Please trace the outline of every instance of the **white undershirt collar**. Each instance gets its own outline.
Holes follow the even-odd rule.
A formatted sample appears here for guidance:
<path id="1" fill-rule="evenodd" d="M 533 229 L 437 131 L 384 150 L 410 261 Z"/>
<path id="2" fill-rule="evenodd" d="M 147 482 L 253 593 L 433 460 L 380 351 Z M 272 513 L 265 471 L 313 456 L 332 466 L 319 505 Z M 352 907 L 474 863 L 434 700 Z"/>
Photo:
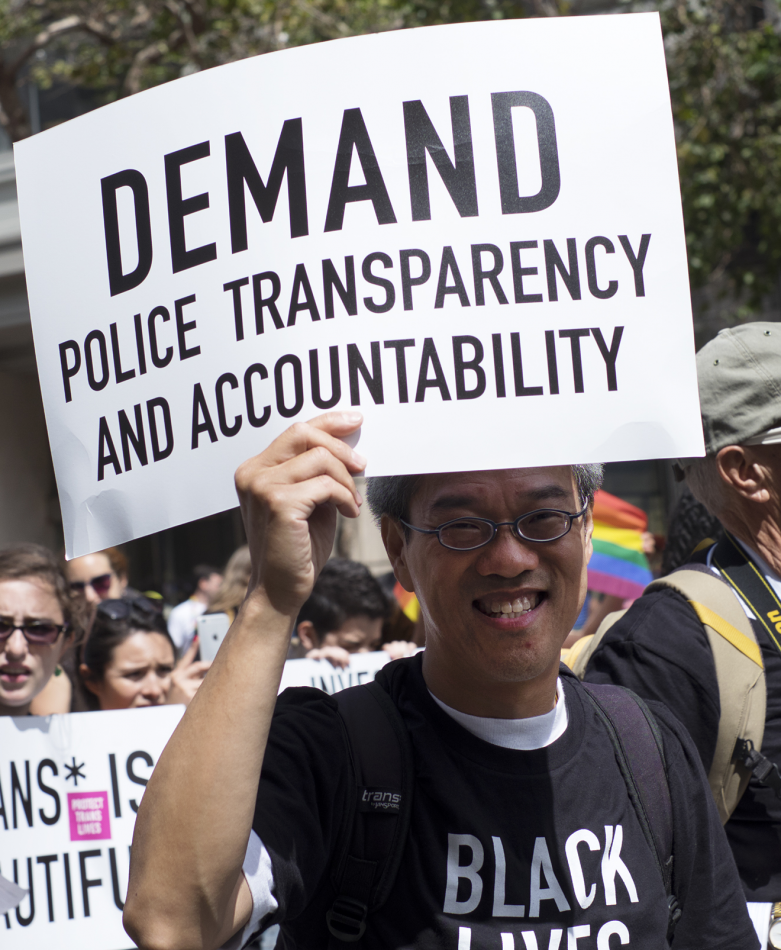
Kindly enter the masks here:
<path id="1" fill-rule="evenodd" d="M 441 709 L 468 731 L 482 740 L 494 745 L 522 751 L 528 751 L 547 747 L 561 737 L 567 728 L 568 721 L 565 694 L 560 677 L 557 681 L 557 703 L 550 712 L 539 716 L 522 719 L 498 719 L 474 716 L 451 708 L 429 691 L 430 695 Z"/>

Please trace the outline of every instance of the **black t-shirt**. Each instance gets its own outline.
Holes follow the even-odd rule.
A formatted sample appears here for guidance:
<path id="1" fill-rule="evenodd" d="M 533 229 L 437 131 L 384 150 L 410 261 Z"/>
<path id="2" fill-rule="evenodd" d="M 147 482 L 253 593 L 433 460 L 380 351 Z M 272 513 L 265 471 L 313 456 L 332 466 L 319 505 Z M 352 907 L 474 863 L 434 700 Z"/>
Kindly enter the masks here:
<path id="1" fill-rule="evenodd" d="M 565 733 L 547 748 L 520 752 L 488 744 L 465 730 L 437 706 L 424 685 L 420 657 L 390 663 L 377 677 L 401 711 L 412 741 L 416 779 L 411 825 L 396 883 L 387 904 L 371 918 L 362 946 L 369 950 L 509 950 L 612 950 L 627 943 L 635 950 L 657 950 L 666 945 L 667 907 L 661 877 L 630 801 L 607 733 L 583 698 L 581 685 L 568 675 L 564 686 L 569 722 Z M 321 950 L 329 945 L 325 916 L 335 896 L 328 871 L 340 837 L 350 781 L 346 746 L 334 699 L 318 691 L 298 688 L 285 691 L 279 699 L 264 762 L 253 828 L 270 852 L 279 910 L 263 924 L 282 923 L 279 947 Z M 673 941 L 674 950 L 755 950 L 757 944 L 727 845 L 695 749 L 668 711 L 657 709 L 668 760 L 675 826 L 675 892 L 684 910 Z"/>
<path id="2" fill-rule="evenodd" d="M 611 682 L 626 686 L 645 698 L 663 702 L 689 731 L 706 770 L 710 768 L 715 750 L 720 714 L 718 688 L 713 657 L 704 628 L 684 598 L 675 591 L 666 589 L 642 596 L 611 628 L 589 662 L 585 680 L 596 683 Z M 781 899 L 781 804 L 772 791 L 753 778 L 725 827 L 747 900 L 752 901 L 776 901 Z M 761 624 L 754 622 L 753 627 L 761 650 L 766 673 L 767 709 L 762 751 L 770 760 L 781 764 L 781 655 L 774 647 Z"/>

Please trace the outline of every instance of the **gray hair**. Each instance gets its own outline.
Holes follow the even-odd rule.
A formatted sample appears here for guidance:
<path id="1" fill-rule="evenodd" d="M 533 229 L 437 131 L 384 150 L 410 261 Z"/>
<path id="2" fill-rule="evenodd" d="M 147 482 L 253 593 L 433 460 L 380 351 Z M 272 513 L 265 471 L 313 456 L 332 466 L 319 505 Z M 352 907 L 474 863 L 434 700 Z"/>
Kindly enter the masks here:
<path id="1" fill-rule="evenodd" d="M 377 476 L 368 478 L 366 485 L 366 498 L 375 520 L 379 523 L 382 515 L 387 515 L 397 521 L 407 519 L 410 503 L 422 476 L 418 475 L 404 475 L 400 476 Z M 578 491 L 582 504 L 593 503 L 594 495 L 601 485 L 603 477 L 603 466 L 600 462 L 582 465 L 571 465 L 571 470 L 576 482 Z"/>

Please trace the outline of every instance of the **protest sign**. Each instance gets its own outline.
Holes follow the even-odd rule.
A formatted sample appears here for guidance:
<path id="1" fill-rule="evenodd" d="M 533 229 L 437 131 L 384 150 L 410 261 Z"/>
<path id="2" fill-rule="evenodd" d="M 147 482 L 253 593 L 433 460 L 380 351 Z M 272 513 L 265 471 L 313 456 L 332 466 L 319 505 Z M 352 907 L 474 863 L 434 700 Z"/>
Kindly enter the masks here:
<path id="1" fill-rule="evenodd" d="M 182 714 L 183 706 L 164 706 L 151 708 L 42 717 L 0 718 L 0 873 L 30 892 L 16 908 L 0 916 L 0 945 L 7 950 L 123 950 L 134 945 L 122 927 L 121 912 L 127 889 L 129 852 L 138 805 L 152 770 Z"/>
<path id="2" fill-rule="evenodd" d="M 112 104 L 15 145 L 26 272 L 38 365 L 70 557 L 234 506 L 233 471 L 291 424 L 332 408 L 358 407 L 365 418 L 359 442 L 371 475 L 480 469 L 702 454 L 689 291 L 672 119 L 659 18 L 656 13 L 475 23 L 372 35 L 273 53 L 199 73 Z"/>
<path id="3" fill-rule="evenodd" d="M 286 688 L 296 686 L 307 686 L 316 688 L 332 694 L 348 687 L 370 682 L 374 679 L 377 673 L 391 658 L 386 651 L 366 653 L 351 654 L 349 667 L 342 669 L 336 668 L 327 660 L 300 659 L 286 661 L 280 685 L 280 692 Z"/>

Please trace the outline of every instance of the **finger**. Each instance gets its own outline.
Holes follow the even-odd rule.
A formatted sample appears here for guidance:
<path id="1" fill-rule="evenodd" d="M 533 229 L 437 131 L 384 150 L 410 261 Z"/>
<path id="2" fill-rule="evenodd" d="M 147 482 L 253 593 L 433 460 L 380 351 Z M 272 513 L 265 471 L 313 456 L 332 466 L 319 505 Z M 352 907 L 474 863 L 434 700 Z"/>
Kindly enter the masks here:
<path id="1" fill-rule="evenodd" d="M 199 648 L 199 642 L 197 634 L 193 639 L 190 645 L 176 664 L 176 668 L 181 669 L 188 667 L 194 660 Z"/>
<path id="2" fill-rule="evenodd" d="M 306 481 L 287 486 L 279 490 L 278 495 L 272 503 L 272 508 L 277 508 L 281 514 L 291 513 L 291 509 L 298 509 L 299 515 L 304 519 L 309 519 L 319 505 L 333 504 L 344 517 L 359 517 L 360 508 L 354 494 L 343 485 L 324 473 Z"/>
<path id="3" fill-rule="evenodd" d="M 340 482 L 345 488 L 353 494 L 357 502 L 360 497 L 355 485 L 354 479 L 342 462 L 338 459 L 324 447 L 316 447 L 278 466 L 274 473 L 273 482 L 286 481 L 290 483 L 303 482 L 322 475 L 328 475 L 336 481 Z"/>
<path id="4" fill-rule="evenodd" d="M 203 677 L 212 665 L 212 661 L 198 661 L 191 664 L 186 671 L 186 676 L 193 678 Z"/>

